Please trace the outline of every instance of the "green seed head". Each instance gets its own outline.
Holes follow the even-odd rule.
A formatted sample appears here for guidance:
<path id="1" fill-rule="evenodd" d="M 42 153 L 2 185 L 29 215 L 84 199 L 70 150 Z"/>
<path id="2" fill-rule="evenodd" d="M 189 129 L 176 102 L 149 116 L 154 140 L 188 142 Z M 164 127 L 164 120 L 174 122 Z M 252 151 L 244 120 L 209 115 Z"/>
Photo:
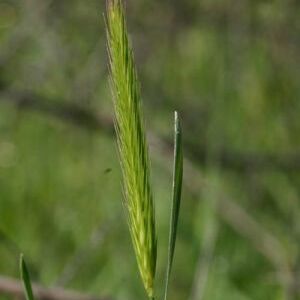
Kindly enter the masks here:
<path id="1" fill-rule="evenodd" d="M 149 297 L 152 298 L 154 293 L 154 281 L 156 265 L 156 256 L 157 246 L 155 228 L 155 221 L 154 206 L 151 188 L 149 180 L 150 174 L 150 167 L 144 129 L 141 107 L 140 87 L 134 62 L 132 50 L 129 43 L 122 3 L 120 0 L 108 0 L 107 25 L 108 47 L 110 60 L 111 80 L 114 101 L 115 115 L 115 124 L 120 161 L 122 167 L 125 204 L 130 232 L 140 273 L 146 290 Z"/>

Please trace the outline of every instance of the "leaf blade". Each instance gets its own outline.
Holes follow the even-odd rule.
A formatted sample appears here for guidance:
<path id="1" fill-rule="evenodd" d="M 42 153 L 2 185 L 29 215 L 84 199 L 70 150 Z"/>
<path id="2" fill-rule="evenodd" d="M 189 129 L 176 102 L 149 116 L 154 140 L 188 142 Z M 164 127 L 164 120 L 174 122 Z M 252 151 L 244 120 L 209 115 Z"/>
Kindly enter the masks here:
<path id="1" fill-rule="evenodd" d="M 31 282 L 29 272 L 26 265 L 23 255 L 22 253 L 20 256 L 20 270 L 21 278 L 23 283 L 23 287 L 25 292 L 26 300 L 34 300 L 34 299 Z"/>
<path id="2" fill-rule="evenodd" d="M 174 158 L 173 173 L 172 196 L 172 204 L 170 220 L 169 238 L 168 251 L 168 258 L 166 275 L 165 282 L 165 290 L 164 299 L 167 300 L 169 282 L 172 266 L 175 248 L 179 215 L 181 198 L 182 183 L 183 171 L 183 165 L 182 142 L 182 136 L 180 120 L 177 111 L 175 111 L 174 118 Z"/>

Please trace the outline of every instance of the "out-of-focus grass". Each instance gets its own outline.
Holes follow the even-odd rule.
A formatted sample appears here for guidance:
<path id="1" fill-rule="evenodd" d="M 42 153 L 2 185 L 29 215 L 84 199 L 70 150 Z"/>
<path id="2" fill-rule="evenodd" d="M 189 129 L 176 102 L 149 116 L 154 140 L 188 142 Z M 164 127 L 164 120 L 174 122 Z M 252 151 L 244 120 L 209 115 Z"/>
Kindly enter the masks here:
<path id="1" fill-rule="evenodd" d="M 143 90 L 146 128 L 172 138 L 172 111 L 178 108 L 184 120 L 184 149 L 214 151 L 216 157 L 219 149 L 235 150 L 244 153 L 284 153 L 297 152 L 300 146 L 299 21 L 299 5 L 291 2 L 241 2 L 236 6 L 230 1 L 190 1 L 169 4 L 157 1 L 128 1 L 127 8 L 129 26 Z M 25 112 L 0 101 L 0 274 L 18 276 L 18 256 L 21 251 L 25 253 L 33 279 L 48 285 L 64 281 L 66 286 L 103 294 L 115 295 L 117 299 L 139 299 L 143 296 L 121 207 L 121 181 L 114 139 L 99 132 L 89 132 L 37 113 Z M 107 116 L 113 115 L 107 79 L 104 22 L 100 14 L 104 11 L 104 3 L 54 0 L 44 6 L 42 1 L 33 0 L 24 2 L 7 2 L 0 12 L 0 37 L 0 90 L 29 90 L 48 97 L 62 99 L 70 104 L 76 103 Z M 207 163 L 203 165 L 193 160 L 192 165 L 205 177 L 216 171 L 220 185 L 219 193 L 233 200 L 281 242 L 287 253 L 289 263 L 295 270 L 299 270 L 299 171 L 276 169 L 261 171 L 249 169 L 238 172 Z M 213 258 L 208 278 L 204 299 L 287 299 L 284 287 L 278 279 L 274 265 L 256 249 L 252 242 L 217 215 L 218 230 Z M 188 299 L 205 229 L 204 222 L 210 213 L 206 205 L 207 198 L 200 183 L 199 193 L 191 193 L 188 186 L 184 187 L 178 239 L 170 299 Z M 167 237 L 171 176 L 159 161 L 154 159 L 152 176 L 157 209 L 158 235 Z M 73 256 L 81 249 L 88 249 L 77 271 L 67 280 L 61 277 Z M 91 233 L 95 231 L 106 232 L 102 241 L 94 248 L 90 245 Z M 158 265 L 167 258 L 163 238 L 160 242 Z M 191 178 L 186 174 L 188 183 L 201 182 L 201 178 Z M 158 281 L 164 277 L 164 270 L 158 269 Z M 172 166 L 172 161 L 163 161 Z M 157 149 L 154 143 L 151 151 Z"/>

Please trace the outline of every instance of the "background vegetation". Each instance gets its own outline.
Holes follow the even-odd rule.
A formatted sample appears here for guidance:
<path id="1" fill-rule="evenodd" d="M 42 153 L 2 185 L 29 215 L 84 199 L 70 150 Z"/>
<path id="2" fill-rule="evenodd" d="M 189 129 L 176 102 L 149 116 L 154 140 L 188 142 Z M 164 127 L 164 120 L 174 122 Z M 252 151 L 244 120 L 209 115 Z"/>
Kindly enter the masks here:
<path id="1" fill-rule="evenodd" d="M 163 277 L 166 255 L 172 173 L 173 110 L 178 109 L 182 118 L 185 164 L 183 194 L 177 244 L 170 287 L 170 299 L 211 300 L 300 299 L 300 100 L 300 6 L 297 0 L 257 1 L 203 0 L 171 1 L 127 0 L 127 17 L 142 86 L 143 103 L 153 168 L 152 175 L 157 214 L 158 246 L 158 284 Z M 121 300 L 143 299 L 144 293 L 137 269 L 122 207 L 121 177 L 112 125 L 112 105 L 108 79 L 105 26 L 102 14 L 105 10 L 105 1 L 57 0 L 0 0 L 0 275 L 18 278 L 18 256 L 23 251 L 34 280 L 48 287 L 57 286 Z M 15 299 L 15 295 L 5 295 L 0 276 L 1 299 Z"/>

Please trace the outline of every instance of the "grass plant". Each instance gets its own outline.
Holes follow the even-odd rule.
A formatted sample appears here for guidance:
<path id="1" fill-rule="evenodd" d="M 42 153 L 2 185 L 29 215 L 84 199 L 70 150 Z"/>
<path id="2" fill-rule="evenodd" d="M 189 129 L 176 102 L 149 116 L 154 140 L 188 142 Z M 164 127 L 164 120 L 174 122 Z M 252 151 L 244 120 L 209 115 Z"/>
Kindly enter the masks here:
<path id="1" fill-rule="evenodd" d="M 124 203 L 130 233 L 139 270 L 147 296 L 151 300 L 155 300 L 155 292 L 154 287 L 157 257 L 157 240 L 155 220 L 155 208 L 150 180 L 150 164 L 144 126 L 144 121 L 141 106 L 141 99 L 140 86 L 134 61 L 133 53 L 128 36 L 122 0 L 109 0 L 107 4 L 107 32 L 111 79 L 111 84 L 115 114 L 115 126 L 119 156 L 123 177 Z M 180 204 L 183 169 L 183 163 L 181 139 L 181 128 L 177 111 L 175 113 L 174 156 L 172 205 L 171 209 L 168 254 L 166 270 L 164 299 L 167 300 L 169 281 L 174 255 Z M 26 296 L 26 300 L 34 300 L 29 273 L 22 255 L 20 261 L 20 270 Z"/>
<path id="2" fill-rule="evenodd" d="M 115 125 L 119 155 L 123 175 L 124 199 L 130 232 L 140 273 L 149 299 L 154 299 L 154 286 L 157 251 L 157 240 L 156 236 L 154 203 L 150 181 L 150 166 L 144 128 L 144 122 L 141 107 L 141 101 L 140 86 L 134 61 L 133 52 L 129 40 L 127 31 L 123 5 L 121 0 L 110 0 L 107 6 L 107 26 L 108 50 L 110 62 L 111 82 L 115 112 Z M 173 200 L 171 214 L 168 258 L 166 276 L 165 299 L 167 299 L 168 286 L 174 254 L 180 203 L 182 179 L 182 161 L 181 130 L 177 112 L 175 112 L 175 140 L 174 163 L 173 194 Z"/>
<path id="3" fill-rule="evenodd" d="M 133 58 L 133 53 L 129 43 L 125 21 L 124 10 L 119 0 L 108 1 L 107 20 L 108 31 L 107 31 L 110 62 L 111 78 L 115 112 L 115 127 L 117 134 L 117 140 L 121 165 L 123 174 L 124 195 L 129 227 L 138 265 L 143 282 L 149 298 L 153 298 L 154 294 L 154 282 L 156 266 L 157 248 L 157 242 L 155 226 L 155 217 L 153 197 L 150 182 L 150 168 L 147 145 L 146 144 L 141 106 L 140 87 Z"/>
<path id="4" fill-rule="evenodd" d="M 26 265 L 23 255 L 22 253 L 20 256 L 20 272 L 23 285 L 25 293 L 26 300 L 34 300 L 34 298 L 31 283 L 29 272 Z"/>

